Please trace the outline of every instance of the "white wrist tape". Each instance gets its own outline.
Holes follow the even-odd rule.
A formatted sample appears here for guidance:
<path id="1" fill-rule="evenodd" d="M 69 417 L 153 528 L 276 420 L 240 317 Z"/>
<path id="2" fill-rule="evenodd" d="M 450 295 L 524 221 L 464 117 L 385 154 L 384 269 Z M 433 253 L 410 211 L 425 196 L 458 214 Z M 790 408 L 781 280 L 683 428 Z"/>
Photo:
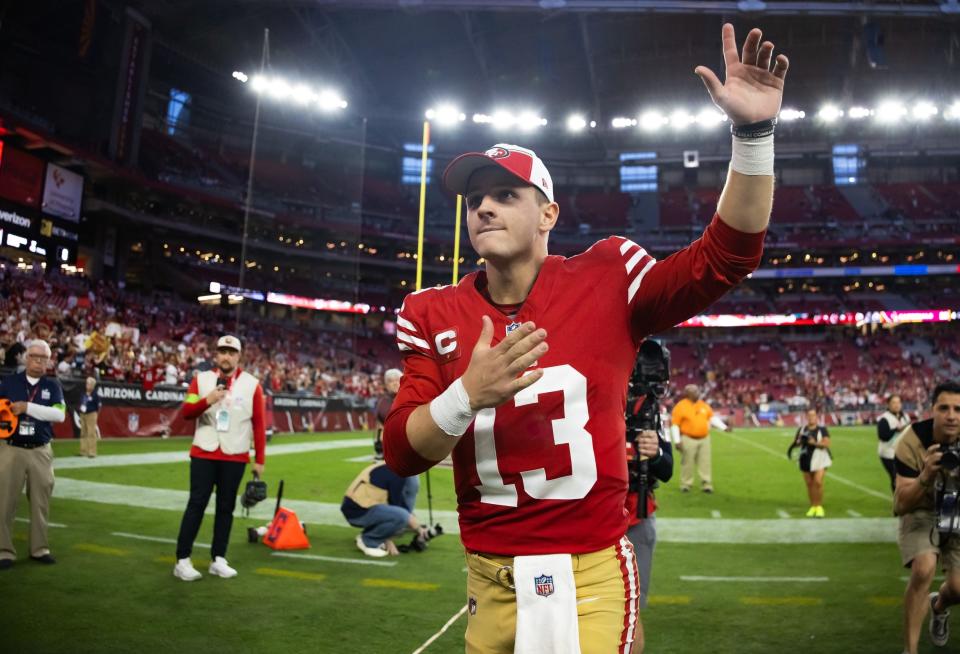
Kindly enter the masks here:
<path id="1" fill-rule="evenodd" d="M 461 378 L 458 378 L 442 393 L 431 402 L 429 408 L 431 416 L 440 429 L 450 436 L 459 437 L 464 434 L 476 415 L 470 406 L 470 399 L 462 383 Z"/>
<path id="2" fill-rule="evenodd" d="M 764 137 L 751 139 L 732 137 L 732 149 L 731 166 L 733 170 L 745 175 L 774 175 L 774 136 L 771 134 Z"/>

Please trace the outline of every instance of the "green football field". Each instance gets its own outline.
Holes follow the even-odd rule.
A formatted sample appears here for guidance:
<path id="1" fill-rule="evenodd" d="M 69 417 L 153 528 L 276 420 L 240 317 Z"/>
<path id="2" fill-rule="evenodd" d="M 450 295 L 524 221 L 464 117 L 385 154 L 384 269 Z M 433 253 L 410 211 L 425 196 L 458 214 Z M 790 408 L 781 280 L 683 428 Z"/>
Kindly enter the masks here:
<path id="1" fill-rule="evenodd" d="M 338 507 L 344 488 L 370 457 L 370 434 L 357 432 L 319 435 L 279 435 L 269 444 L 266 473 L 272 499 L 259 504 L 251 518 L 236 517 L 228 559 L 241 574 L 231 581 L 205 575 L 200 582 L 184 583 L 172 577 L 175 539 L 188 490 L 187 439 L 102 441 L 97 460 L 77 458 L 77 442 L 56 442 L 57 484 L 51 512 L 51 546 L 59 564 L 46 567 L 26 560 L 28 508 L 22 500 L 14 530 L 19 560 L 11 570 L 0 573 L 0 652 L 71 652 L 316 652 L 413 653 L 460 613 L 466 601 L 463 552 L 456 532 L 434 539 L 426 552 L 375 560 L 364 557 L 354 546 L 355 531 L 341 519 Z M 643 615 L 648 652 L 807 652 L 872 653 L 901 651 L 900 614 L 905 572 L 900 566 L 887 479 L 878 462 L 873 428 L 833 429 L 834 465 L 826 477 L 826 520 L 805 519 L 806 492 L 796 463 L 785 458 L 793 430 L 770 428 L 713 435 L 715 495 L 678 493 L 676 480 L 659 489 L 658 533 L 649 606 Z M 245 527 L 267 523 L 278 480 L 285 479 L 284 503 L 308 525 L 310 550 L 278 554 L 260 544 L 247 544 Z M 431 473 L 435 520 L 454 532 L 452 471 L 439 468 Z M 423 650 L 427 654 L 462 652 L 465 618 L 461 616 Z M 205 574 L 213 517 L 207 514 L 194 553 L 195 564 Z M 418 513 L 426 517 L 426 483 L 418 500 Z M 921 651 L 935 651 L 923 634 Z"/>

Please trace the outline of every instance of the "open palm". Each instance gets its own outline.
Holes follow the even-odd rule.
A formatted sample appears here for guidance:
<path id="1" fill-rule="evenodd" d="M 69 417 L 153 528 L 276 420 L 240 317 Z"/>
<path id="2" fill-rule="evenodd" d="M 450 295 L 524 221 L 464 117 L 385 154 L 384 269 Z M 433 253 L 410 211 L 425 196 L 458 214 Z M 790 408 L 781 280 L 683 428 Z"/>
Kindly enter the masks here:
<path id="1" fill-rule="evenodd" d="M 743 125 L 770 119 L 777 115 L 781 106 L 785 77 L 789 64 L 787 57 L 782 54 L 773 59 L 774 44 L 768 41 L 761 43 L 762 33 L 760 29 L 755 28 L 750 31 L 744 43 L 741 57 L 737 51 L 734 27 L 728 23 L 722 27 L 722 41 L 725 66 L 725 82 L 721 83 L 713 71 L 704 66 L 698 66 L 694 71 L 703 81 L 714 103 L 727 114 L 734 125 Z"/>

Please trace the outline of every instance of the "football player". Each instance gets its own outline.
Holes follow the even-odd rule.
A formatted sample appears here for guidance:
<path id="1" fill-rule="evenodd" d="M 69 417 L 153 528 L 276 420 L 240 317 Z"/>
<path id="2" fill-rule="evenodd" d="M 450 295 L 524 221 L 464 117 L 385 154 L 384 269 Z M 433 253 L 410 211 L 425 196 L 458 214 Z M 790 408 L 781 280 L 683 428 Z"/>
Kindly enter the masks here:
<path id="1" fill-rule="evenodd" d="M 789 62 L 754 28 L 738 54 L 732 24 L 722 28 L 725 83 L 703 65 L 696 69 L 714 102 L 732 120 L 733 153 L 729 174 L 714 218 L 698 241 L 660 262 L 629 238 L 609 237 L 572 259 L 548 255 L 548 238 L 559 212 L 549 171 L 533 151 L 509 144 L 458 157 L 445 170 L 443 183 L 448 192 L 465 196 L 470 241 L 486 269 L 466 276 L 455 286 L 425 289 L 407 296 L 399 315 L 397 343 L 404 355 L 404 378 L 383 432 L 386 462 L 401 476 L 419 474 L 452 453 L 461 533 L 468 560 L 466 652 L 500 653 L 549 651 L 555 654 L 640 651 L 642 645 L 636 565 L 626 531 L 625 399 L 628 379 L 642 338 L 671 327 L 706 308 L 758 266 L 773 196 L 773 133 Z"/>

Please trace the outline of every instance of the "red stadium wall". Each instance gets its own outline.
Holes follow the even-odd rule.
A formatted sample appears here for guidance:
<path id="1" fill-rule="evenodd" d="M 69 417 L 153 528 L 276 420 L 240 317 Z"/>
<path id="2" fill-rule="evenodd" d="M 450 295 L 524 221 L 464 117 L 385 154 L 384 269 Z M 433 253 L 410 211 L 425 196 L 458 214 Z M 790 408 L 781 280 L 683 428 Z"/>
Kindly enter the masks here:
<path id="1" fill-rule="evenodd" d="M 102 406 L 97 420 L 102 437 L 153 437 L 193 435 L 194 422 L 183 419 L 180 412 L 185 393 L 183 387 L 158 387 L 147 389 L 139 385 L 103 383 L 98 388 Z M 338 431 L 366 430 L 375 423 L 373 413 L 365 408 L 352 406 L 343 400 L 304 396 L 275 395 L 267 398 L 267 426 L 277 432 Z M 54 426 L 55 438 L 75 438 L 79 433 L 79 416 L 77 409 L 83 389 L 80 380 L 62 380 L 69 419 Z"/>

